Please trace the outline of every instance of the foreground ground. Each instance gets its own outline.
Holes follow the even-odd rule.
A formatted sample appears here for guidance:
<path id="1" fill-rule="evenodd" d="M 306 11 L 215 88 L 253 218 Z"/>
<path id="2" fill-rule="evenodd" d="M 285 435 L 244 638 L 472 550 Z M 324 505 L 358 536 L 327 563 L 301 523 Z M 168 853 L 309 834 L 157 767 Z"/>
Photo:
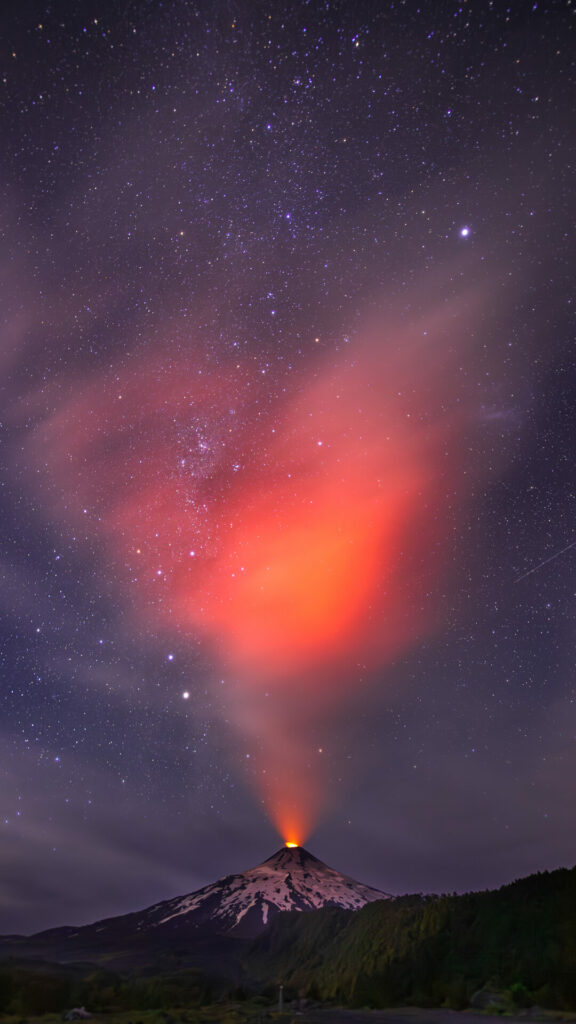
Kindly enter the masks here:
<path id="1" fill-rule="evenodd" d="M 249 1001 L 240 1003 L 214 1004 L 200 1008 L 170 1012 L 154 1010 L 116 1013 L 110 1012 L 94 1014 L 91 1019 L 94 1024 L 489 1024 L 499 1018 L 488 1014 L 469 1011 L 462 1012 L 445 1009 L 420 1009 L 411 1007 L 386 1010 L 356 1010 L 326 1007 L 309 1009 L 301 1013 L 289 1009 L 282 1013 Z M 576 1022 L 576 1014 L 534 1008 L 516 1016 L 505 1016 L 506 1024 L 527 1024 L 531 1021 L 549 1024 L 556 1022 Z M 19 1015 L 0 1015 L 0 1024 L 62 1024 L 62 1014 L 31 1015 L 25 1018 Z"/>
<path id="2" fill-rule="evenodd" d="M 305 1024 L 485 1024 L 503 1018 L 481 1013 L 466 1011 L 461 1012 L 445 1009 L 421 1009 L 409 1007 L 386 1010 L 371 1010 L 325 1009 L 311 1011 L 295 1018 Z M 576 1021 L 576 1014 L 542 1010 L 535 1014 L 528 1012 L 519 1016 L 504 1016 L 508 1024 L 525 1024 L 529 1021 Z"/>

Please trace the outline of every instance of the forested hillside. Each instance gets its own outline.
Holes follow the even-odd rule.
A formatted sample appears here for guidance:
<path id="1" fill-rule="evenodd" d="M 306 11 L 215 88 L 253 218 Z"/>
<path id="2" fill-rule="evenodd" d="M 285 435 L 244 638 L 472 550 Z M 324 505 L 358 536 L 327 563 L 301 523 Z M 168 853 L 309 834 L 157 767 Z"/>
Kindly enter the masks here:
<path id="1" fill-rule="evenodd" d="M 354 913 L 329 908 L 309 915 L 292 914 L 278 919 L 252 946 L 245 965 L 249 974 L 259 983 L 283 983 L 295 992 L 350 1005 L 382 1007 L 401 1004 L 467 1006 L 474 992 L 486 986 L 508 991 L 512 1005 L 539 1003 L 550 1007 L 576 1008 L 576 869 L 562 870 L 534 875 L 495 891 L 441 897 L 407 896 L 394 901 L 370 904 Z"/>

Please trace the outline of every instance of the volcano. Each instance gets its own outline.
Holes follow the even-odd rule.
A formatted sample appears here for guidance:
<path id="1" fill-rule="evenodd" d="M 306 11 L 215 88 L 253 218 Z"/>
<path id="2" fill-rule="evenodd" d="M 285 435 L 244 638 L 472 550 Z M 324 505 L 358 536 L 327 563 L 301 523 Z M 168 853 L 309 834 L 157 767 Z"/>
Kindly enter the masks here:
<path id="1" fill-rule="evenodd" d="M 354 880 L 328 866 L 301 846 L 282 847 L 262 863 L 242 873 L 226 876 L 192 894 L 156 904 L 140 915 L 139 929 L 180 931 L 206 925 L 221 933 L 251 937 L 263 930 L 273 916 L 282 911 L 309 911 L 328 906 L 357 909 L 371 901 L 389 899 L 389 895 Z"/>
<path id="2" fill-rule="evenodd" d="M 81 927 L 66 927 L 51 929 L 29 937 L 8 937 L 0 940 L 0 955 L 37 956 L 61 962 L 82 959 L 116 961 L 120 950 L 126 951 L 127 958 L 146 959 L 151 950 L 206 947 L 223 940 L 250 939 L 261 933 L 276 914 L 289 911 L 307 912 L 328 906 L 355 910 L 372 901 L 390 899 L 388 894 L 358 882 L 328 866 L 301 846 L 282 847 L 262 863 L 241 873 L 228 875 L 195 892 L 158 903 L 144 910 L 103 920 Z"/>

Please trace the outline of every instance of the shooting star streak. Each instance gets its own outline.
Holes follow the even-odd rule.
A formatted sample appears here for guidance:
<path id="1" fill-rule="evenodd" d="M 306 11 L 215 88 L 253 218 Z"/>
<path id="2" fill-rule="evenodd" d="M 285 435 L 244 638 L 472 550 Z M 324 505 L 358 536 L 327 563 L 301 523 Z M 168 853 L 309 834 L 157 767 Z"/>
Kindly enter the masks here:
<path id="1" fill-rule="evenodd" d="M 564 548 L 550 556 L 550 557 L 538 564 L 513 581 L 515 583 L 519 582 L 549 563 L 572 548 L 576 546 L 576 539 Z"/>

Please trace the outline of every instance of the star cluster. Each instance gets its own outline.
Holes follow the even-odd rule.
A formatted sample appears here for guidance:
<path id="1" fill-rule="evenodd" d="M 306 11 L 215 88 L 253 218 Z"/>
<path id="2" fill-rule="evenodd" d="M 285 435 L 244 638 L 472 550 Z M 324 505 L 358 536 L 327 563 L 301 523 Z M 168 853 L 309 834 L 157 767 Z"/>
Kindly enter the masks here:
<path id="1" fill-rule="evenodd" d="M 571 4 L 557 0 L 527 5 L 310 2 L 200 3 L 22 5 L 4 13 L 0 52 L 3 144 L 0 378 L 2 382 L 2 739 L 0 932 L 93 920 L 192 889 L 272 852 L 278 828 L 315 829 L 312 845 L 325 860 L 386 891 L 461 889 L 498 884 L 529 871 L 573 863 L 576 718 L 573 675 L 575 585 L 574 358 L 574 18 Z M 301 822 L 273 810 L 301 795 Z"/>

